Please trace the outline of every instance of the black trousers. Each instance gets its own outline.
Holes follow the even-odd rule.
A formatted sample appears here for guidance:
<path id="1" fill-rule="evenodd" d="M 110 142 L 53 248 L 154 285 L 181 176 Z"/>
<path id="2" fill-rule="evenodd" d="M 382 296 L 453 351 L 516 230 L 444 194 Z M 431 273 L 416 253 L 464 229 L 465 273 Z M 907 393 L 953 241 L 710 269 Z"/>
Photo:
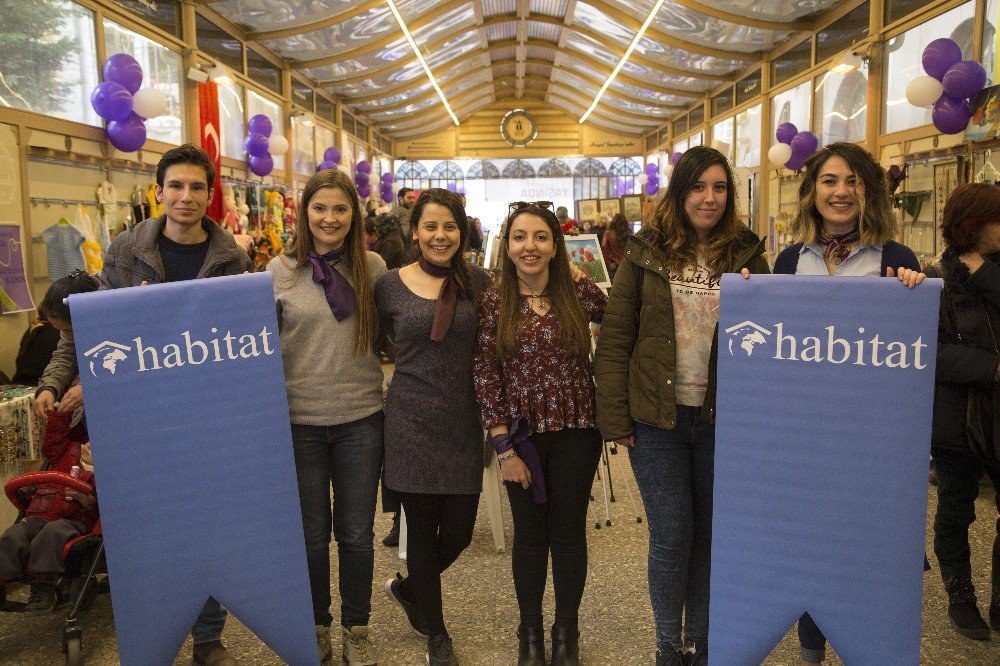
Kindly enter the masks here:
<path id="1" fill-rule="evenodd" d="M 1000 470 L 994 467 L 983 467 L 972 454 L 947 451 L 932 451 L 932 458 L 938 482 L 937 506 L 934 522 L 934 550 L 939 562 L 942 576 L 946 579 L 958 575 L 971 576 L 971 554 L 968 533 L 969 527 L 976 519 L 974 503 L 979 493 L 979 482 L 984 473 L 990 477 L 996 492 L 995 500 L 1000 511 Z M 992 587 L 1000 588 L 1000 518 L 996 524 L 997 531 L 992 550 Z"/>
<path id="2" fill-rule="evenodd" d="M 522 623 L 526 626 L 539 626 L 542 622 L 542 603 L 547 576 L 548 557 L 551 552 L 557 623 L 566 626 L 576 626 L 587 573 L 587 513 L 589 498 L 603 443 L 597 429 L 565 429 L 530 436 L 537 449 L 544 475 L 548 499 L 547 504 L 535 504 L 531 490 L 514 483 L 505 483 L 513 516 L 514 528 L 512 563 L 514 582 Z"/>
<path id="3" fill-rule="evenodd" d="M 416 603 L 422 619 L 430 635 L 446 634 L 442 608 L 441 575 L 471 543 L 480 495 L 448 494 L 420 494 L 397 492 L 405 512 L 407 532 L 407 561 L 408 577 L 403 581 L 401 595 Z"/>

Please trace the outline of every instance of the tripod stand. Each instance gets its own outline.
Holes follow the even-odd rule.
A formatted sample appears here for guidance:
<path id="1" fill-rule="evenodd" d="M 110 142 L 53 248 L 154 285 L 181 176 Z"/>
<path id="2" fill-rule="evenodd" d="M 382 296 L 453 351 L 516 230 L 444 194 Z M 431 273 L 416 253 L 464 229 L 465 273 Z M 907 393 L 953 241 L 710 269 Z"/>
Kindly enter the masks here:
<path id="1" fill-rule="evenodd" d="M 617 503 L 610 457 L 619 455 L 617 443 L 604 441 L 602 451 L 597 471 L 597 476 L 601 483 L 605 512 L 605 518 L 604 525 L 610 527 L 612 523 L 610 512 L 610 503 Z M 624 487 L 629 502 L 637 523 L 642 523 L 642 515 L 636 505 L 630 483 L 623 470 L 621 462 L 616 460 L 615 464 L 620 482 L 620 487 Z M 598 515 L 595 519 L 595 529 L 601 529 L 601 522 Z M 594 508 L 590 506 L 588 511 L 593 512 Z M 595 501 L 593 494 L 590 501 Z M 591 513 L 592 517 L 597 514 Z"/>

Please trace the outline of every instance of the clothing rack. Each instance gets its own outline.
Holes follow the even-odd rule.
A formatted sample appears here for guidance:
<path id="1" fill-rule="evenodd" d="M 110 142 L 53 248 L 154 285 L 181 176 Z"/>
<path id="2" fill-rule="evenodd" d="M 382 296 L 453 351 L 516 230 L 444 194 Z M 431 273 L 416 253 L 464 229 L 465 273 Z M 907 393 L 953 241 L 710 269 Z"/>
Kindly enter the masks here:
<path id="1" fill-rule="evenodd" d="M 109 205 L 104 202 L 97 201 L 96 199 L 89 200 L 42 197 L 28 197 L 32 205 L 44 205 L 48 207 L 52 205 L 61 205 L 63 206 L 76 205 L 90 206 Z M 109 203 L 111 205 L 132 205 L 131 201 L 120 200 Z"/>

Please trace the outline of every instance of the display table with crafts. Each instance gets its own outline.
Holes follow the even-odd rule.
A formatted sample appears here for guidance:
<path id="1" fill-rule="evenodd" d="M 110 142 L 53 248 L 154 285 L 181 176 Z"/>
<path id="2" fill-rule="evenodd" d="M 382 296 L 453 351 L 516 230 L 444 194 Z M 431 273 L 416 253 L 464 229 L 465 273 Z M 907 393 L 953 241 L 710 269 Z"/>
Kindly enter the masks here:
<path id="1" fill-rule="evenodd" d="M 44 423 L 39 421 L 34 415 L 33 402 L 35 387 L 16 385 L 0 385 L 0 485 L 4 484 L 13 477 L 35 467 L 42 456 L 41 449 L 44 433 Z M 11 525 L 16 518 L 17 512 L 13 505 L 4 497 L 0 497 L 0 531 Z"/>

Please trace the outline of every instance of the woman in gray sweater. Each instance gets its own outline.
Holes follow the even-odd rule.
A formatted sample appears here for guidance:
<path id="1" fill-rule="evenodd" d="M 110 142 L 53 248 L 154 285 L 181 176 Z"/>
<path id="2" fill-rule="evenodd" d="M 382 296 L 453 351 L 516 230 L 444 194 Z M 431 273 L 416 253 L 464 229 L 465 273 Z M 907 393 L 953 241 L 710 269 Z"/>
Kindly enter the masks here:
<path id="1" fill-rule="evenodd" d="M 376 284 L 376 301 L 383 330 L 395 339 L 396 367 L 386 400 L 385 482 L 401 499 L 407 522 L 408 577 L 391 579 L 384 588 L 388 596 L 403 609 L 413 631 L 428 638 L 427 660 L 432 666 L 457 664 L 443 618 L 440 576 L 471 542 L 482 482 L 484 436 L 475 402 L 472 375 L 472 362 L 478 322 L 477 303 L 490 280 L 484 270 L 466 264 L 462 252 L 468 232 L 466 216 L 458 196 L 436 187 L 421 194 L 410 214 L 412 238 L 420 253 L 418 261 L 384 274 Z"/>
<path id="2" fill-rule="evenodd" d="M 376 664 L 368 636 L 374 563 L 373 528 L 383 451 L 382 372 L 372 349 L 377 330 L 377 316 L 373 299 L 373 283 L 387 271 L 382 258 L 366 250 L 359 198 L 350 177 L 338 171 L 322 170 L 306 183 L 298 211 L 295 239 L 288 254 L 274 258 L 267 266 L 273 277 L 314 614 L 321 662 L 332 664 L 330 559 L 331 521 L 338 548 L 343 660 L 345 664 Z M 335 511 L 331 504 L 331 485 L 336 498 Z"/>

